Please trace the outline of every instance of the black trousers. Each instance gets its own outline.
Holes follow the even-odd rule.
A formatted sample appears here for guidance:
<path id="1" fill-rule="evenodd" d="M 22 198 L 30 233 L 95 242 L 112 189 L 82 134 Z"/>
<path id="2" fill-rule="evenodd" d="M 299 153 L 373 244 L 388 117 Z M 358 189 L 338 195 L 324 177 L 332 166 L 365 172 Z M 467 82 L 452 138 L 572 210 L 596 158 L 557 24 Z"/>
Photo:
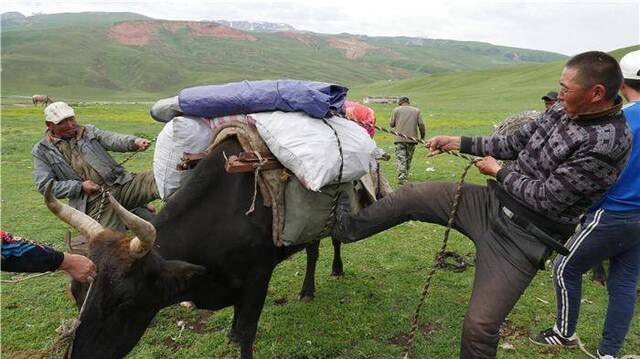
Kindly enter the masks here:
<path id="1" fill-rule="evenodd" d="M 460 353 L 460 358 L 495 358 L 499 337 L 499 328 L 535 275 L 540 265 L 549 255 L 549 250 L 541 243 L 521 227 L 512 222 L 503 213 L 499 202 L 491 190 L 484 186 L 465 184 L 463 188 L 459 206 L 454 221 L 454 228 L 472 240 L 476 249 L 475 277 L 469 305 L 464 319 Z M 361 211 L 356 215 L 349 216 L 346 226 L 347 230 L 346 237 L 355 240 L 365 238 L 409 220 L 416 220 L 424 222 L 446 225 L 452 205 L 457 184 L 453 183 L 426 182 L 405 184 L 400 189 Z"/>

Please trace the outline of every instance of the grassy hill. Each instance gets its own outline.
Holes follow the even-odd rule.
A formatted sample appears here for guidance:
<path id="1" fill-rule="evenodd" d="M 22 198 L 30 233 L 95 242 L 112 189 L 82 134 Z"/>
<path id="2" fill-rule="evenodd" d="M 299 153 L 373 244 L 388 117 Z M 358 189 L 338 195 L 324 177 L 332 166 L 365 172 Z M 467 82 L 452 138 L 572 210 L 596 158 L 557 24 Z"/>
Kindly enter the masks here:
<path id="1" fill-rule="evenodd" d="M 276 267 L 259 325 L 255 353 L 258 358 L 396 358 L 403 356 L 410 325 L 425 277 L 441 244 L 444 228 L 418 222 L 407 222 L 363 242 L 342 247 L 346 274 L 341 278 L 328 277 L 332 257 L 330 241 L 323 240 L 318 266 L 316 299 L 311 303 L 301 303 L 296 299 L 306 264 L 302 253 Z M 497 69 L 433 75 L 411 80 L 374 83 L 352 88 L 351 98 L 359 98 L 366 94 L 409 95 L 423 110 L 430 136 L 441 134 L 483 135 L 492 132 L 492 123 L 510 113 L 542 106 L 540 95 L 556 87 L 563 61 L 542 65 L 524 65 Z M 31 147 L 43 135 L 42 109 L 30 106 L 2 106 L 0 134 L 2 145 L 2 203 L 2 229 L 62 249 L 65 226 L 47 210 L 34 186 Z M 76 317 L 78 310 L 65 296 L 66 277 L 58 273 L 14 284 L 3 284 L 0 314 L 3 318 L 2 356 L 9 358 L 48 358 L 61 320 Z M 236 358 L 237 348 L 225 340 L 233 315 L 231 308 L 213 312 L 174 306 L 161 310 L 129 358 Z M 415 358 L 458 358 L 461 327 L 473 281 L 474 269 L 460 273 L 436 272 L 430 293 L 422 309 L 420 331 L 416 339 Z M 502 333 L 498 356 L 505 359 L 537 358 L 554 359 L 577 359 L 586 357 L 580 351 L 536 346 L 529 342 L 528 335 L 549 326 L 555 318 L 555 302 L 550 273 L 548 269 L 538 274 L 509 316 Z M 161 124 L 150 119 L 146 105 L 89 104 L 76 106 L 76 113 L 81 123 L 91 123 L 103 129 L 153 138 L 163 128 Z M 584 278 L 579 334 L 587 349 L 593 352 L 602 334 L 602 325 L 607 305 L 607 293 L 602 287 Z M 414 158 L 411 181 L 457 181 L 466 162 L 446 155 L 426 159 L 424 147 L 419 147 Z M 640 312 L 636 310 L 621 355 L 640 353 Z M 474 244 L 454 230 L 448 248 L 468 257 L 473 257 Z M 126 163 L 127 169 L 136 172 L 150 169 L 154 151 L 145 151 Z M 378 145 L 393 154 L 393 136 L 380 132 L 375 138 Z M 382 171 L 396 188 L 395 161 L 381 162 Z M 377 105 L 378 123 L 387 127 L 390 105 Z M 467 178 L 468 183 L 483 184 L 487 178 L 472 168 Z M 636 46 L 612 52 L 617 57 L 640 47 Z M 114 153 L 116 161 L 123 161 L 128 154 Z M 9 273 L 3 272 L 2 279 L 12 278 Z"/>
<path id="2" fill-rule="evenodd" d="M 350 93 L 351 98 L 359 99 L 368 95 L 407 96 L 411 98 L 412 103 L 422 108 L 427 113 L 447 112 L 451 113 L 488 112 L 509 114 L 515 111 L 544 108 L 540 99 L 546 92 L 559 89 L 558 82 L 565 60 L 544 64 L 527 64 L 491 69 L 444 74 L 438 74 L 400 81 L 383 81 L 351 88 Z M 628 52 L 640 49 L 640 46 L 633 46 L 610 52 L 613 56 L 619 59 Z M 394 106 L 380 106 L 380 110 Z"/>
<path id="3" fill-rule="evenodd" d="M 2 96 L 46 93 L 56 98 L 97 99 L 151 99 L 170 94 L 184 87 L 200 83 L 217 83 L 249 79 L 294 78 L 336 82 L 350 86 L 384 80 L 397 80 L 430 74 L 563 59 L 563 55 L 546 52 L 497 46 L 486 43 L 400 37 L 370 37 L 345 34 L 333 35 L 298 32 L 270 33 L 247 33 L 210 22 L 183 22 L 156 20 L 132 13 L 88 13 L 23 16 L 13 14 L 2 19 Z"/>

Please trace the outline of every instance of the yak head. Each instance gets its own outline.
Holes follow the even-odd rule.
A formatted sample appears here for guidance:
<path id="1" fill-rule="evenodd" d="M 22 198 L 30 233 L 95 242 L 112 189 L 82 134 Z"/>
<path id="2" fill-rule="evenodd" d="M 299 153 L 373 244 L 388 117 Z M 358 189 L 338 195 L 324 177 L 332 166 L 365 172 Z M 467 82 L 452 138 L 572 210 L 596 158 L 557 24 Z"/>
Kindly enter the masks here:
<path id="1" fill-rule="evenodd" d="M 78 306 L 85 305 L 79 318 L 80 324 L 76 331 L 74 340 L 68 352 L 70 358 L 121 358 L 131 351 L 145 331 L 149 323 L 160 309 L 188 298 L 189 287 L 207 272 L 204 267 L 177 260 L 165 260 L 152 249 L 156 234 L 154 226 L 123 208 L 110 194 L 109 199 L 123 222 L 136 236 L 132 237 L 119 232 L 105 228 L 92 218 L 54 198 L 49 184 L 45 196 L 46 205 L 57 217 L 76 228 L 90 240 L 89 256 L 97 266 L 97 274 L 88 292 L 89 286 L 74 282 L 71 287 Z"/>

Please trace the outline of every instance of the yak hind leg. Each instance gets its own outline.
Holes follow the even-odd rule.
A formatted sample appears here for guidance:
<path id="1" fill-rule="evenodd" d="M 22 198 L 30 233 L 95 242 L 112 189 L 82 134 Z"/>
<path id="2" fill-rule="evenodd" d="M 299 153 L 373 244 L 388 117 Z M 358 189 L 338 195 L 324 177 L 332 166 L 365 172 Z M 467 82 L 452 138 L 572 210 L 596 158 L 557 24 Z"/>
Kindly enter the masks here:
<path id="1" fill-rule="evenodd" d="M 254 277 L 247 280 L 237 302 L 234 306 L 234 317 L 231 330 L 228 338 L 240 345 L 240 359 L 253 359 L 253 344 L 255 339 L 257 328 L 257 324 L 261 314 L 267 293 L 269 281 L 274 268 L 258 268 L 252 274 Z"/>
<path id="2" fill-rule="evenodd" d="M 312 301 L 315 295 L 315 275 L 317 263 L 319 256 L 319 252 L 320 240 L 311 243 L 305 248 L 307 257 L 307 262 L 305 276 L 302 288 L 299 294 L 299 300 L 303 302 L 308 302 Z"/>
<path id="3" fill-rule="evenodd" d="M 606 272 L 603 265 L 603 262 L 601 262 L 592 268 L 592 273 L 591 280 L 602 285 L 602 286 L 606 286 L 607 276 Z"/>
<path id="4" fill-rule="evenodd" d="M 338 241 L 332 238 L 332 242 L 334 250 L 334 255 L 332 265 L 332 269 L 331 276 L 340 276 L 344 275 L 343 264 L 343 262 L 341 258 L 341 242 Z"/>
<path id="5" fill-rule="evenodd" d="M 237 305 L 238 304 L 234 305 L 234 311 L 231 328 L 227 336 L 227 341 L 228 343 L 232 343 L 238 345 L 240 344 L 239 336 L 237 332 L 237 326 L 239 309 Z"/>

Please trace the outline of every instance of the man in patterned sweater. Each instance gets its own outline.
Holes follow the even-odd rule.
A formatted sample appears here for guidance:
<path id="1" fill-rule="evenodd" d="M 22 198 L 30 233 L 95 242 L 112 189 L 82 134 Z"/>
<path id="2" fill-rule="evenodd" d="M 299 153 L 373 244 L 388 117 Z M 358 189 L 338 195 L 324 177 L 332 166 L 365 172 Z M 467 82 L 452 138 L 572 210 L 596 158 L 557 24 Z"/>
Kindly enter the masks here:
<path id="1" fill-rule="evenodd" d="M 437 136 L 428 141 L 429 156 L 453 150 L 485 157 L 475 163 L 481 173 L 496 178 L 488 181 L 488 186 L 465 184 L 462 189 L 459 207 L 454 219 L 454 228 L 471 239 L 476 246 L 476 272 L 470 302 L 464 319 L 460 358 L 495 358 L 501 324 L 553 249 L 567 253 L 562 245 L 571 235 L 580 215 L 613 184 L 624 165 L 631 145 L 630 133 L 621 110 L 621 99 L 617 96 L 622 80 L 621 71 L 615 59 L 605 53 L 593 51 L 577 55 L 568 61 L 561 74 L 559 102 L 516 134 L 508 136 L 472 137 Z M 333 237 L 343 242 L 354 242 L 409 220 L 415 220 L 446 225 L 455 194 L 456 183 L 427 182 L 408 184 L 356 215 L 349 215 L 350 209 L 344 198 L 339 199 Z M 497 159 L 513 161 L 503 169 Z"/>
<path id="2" fill-rule="evenodd" d="M 609 277 L 606 285 L 609 295 L 608 307 L 601 341 L 596 353 L 596 358 L 615 359 L 623 345 L 624 339 L 629 330 L 637 298 L 636 290 L 640 271 L 640 50 L 625 54 L 620 63 L 624 79 L 621 93 L 630 103 L 622 108 L 633 136 L 633 143 L 629 160 L 615 183 L 587 212 L 581 219 L 579 228 L 566 245 L 572 250 L 568 256 L 558 256 L 554 262 L 553 281 L 556 292 L 556 302 L 557 314 L 554 326 L 531 337 L 531 341 L 537 344 L 570 348 L 578 346 L 579 340 L 576 334 L 582 292 L 581 287 L 583 274 L 605 259 L 609 259 Z"/>

